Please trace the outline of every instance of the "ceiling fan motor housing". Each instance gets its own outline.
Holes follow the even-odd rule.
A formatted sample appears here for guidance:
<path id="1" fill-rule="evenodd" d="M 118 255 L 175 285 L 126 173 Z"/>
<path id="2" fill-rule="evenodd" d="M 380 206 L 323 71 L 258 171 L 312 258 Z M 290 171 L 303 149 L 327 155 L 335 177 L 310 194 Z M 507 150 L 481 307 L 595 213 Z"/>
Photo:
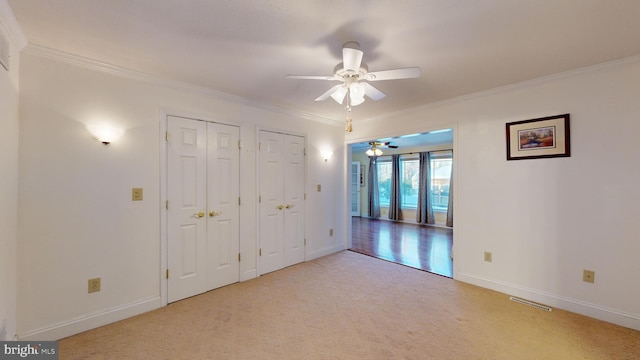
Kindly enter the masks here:
<path id="1" fill-rule="evenodd" d="M 360 66 L 359 71 L 355 71 L 350 69 L 345 69 L 343 61 L 335 66 L 334 71 L 334 76 L 345 79 L 345 81 L 350 78 L 355 81 L 361 79 L 365 79 L 366 74 L 368 73 L 368 67 L 366 63 L 362 62 Z"/>

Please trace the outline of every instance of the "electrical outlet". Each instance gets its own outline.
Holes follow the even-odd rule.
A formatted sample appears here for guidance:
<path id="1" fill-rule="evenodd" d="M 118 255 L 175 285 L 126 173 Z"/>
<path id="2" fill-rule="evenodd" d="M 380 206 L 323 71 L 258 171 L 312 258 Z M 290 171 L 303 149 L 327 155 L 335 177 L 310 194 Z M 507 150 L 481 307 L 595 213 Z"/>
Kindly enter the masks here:
<path id="1" fill-rule="evenodd" d="M 91 293 L 100 291 L 101 285 L 101 278 L 94 278 L 88 280 L 88 293 Z"/>
<path id="2" fill-rule="evenodd" d="M 595 272 L 590 270 L 585 270 L 587 269 L 583 270 L 583 280 L 584 282 L 593 283 L 595 282 Z"/>
<path id="3" fill-rule="evenodd" d="M 143 200 L 143 188 L 133 188 L 132 191 L 132 201 L 139 201 Z"/>
<path id="4" fill-rule="evenodd" d="M 321 184 L 317 184 L 317 192 L 321 192 L 322 186 L 321 188 Z"/>
<path id="5" fill-rule="evenodd" d="M 487 262 L 492 262 L 492 253 L 490 252 L 484 252 L 484 261 Z"/>

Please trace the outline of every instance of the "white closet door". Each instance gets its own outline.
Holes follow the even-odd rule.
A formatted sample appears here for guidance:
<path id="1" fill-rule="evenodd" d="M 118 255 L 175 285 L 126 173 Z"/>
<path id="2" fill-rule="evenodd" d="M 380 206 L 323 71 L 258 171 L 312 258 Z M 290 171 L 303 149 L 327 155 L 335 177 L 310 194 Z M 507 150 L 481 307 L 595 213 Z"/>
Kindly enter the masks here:
<path id="1" fill-rule="evenodd" d="M 266 273 L 280 269 L 284 267 L 284 216 L 283 167 L 283 152 L 284 140 L 282 134 L 260 131 L 260 137 L 259 194 L 260 198 L 259 207 L 259 241 L 260 251 L 259 264 L 260 274 Z"/>
<path id="2" fill-rule="evenodd" d="M 207 126 L 208 139 L 207 170 L 207 264 L 209 269 L 208 284 L 209 288 L 213 289 L 239 281 L 239 262 L 238 258 L 239 250 L 239 149 L 238 145 L 239 127 L 210 123 Z"/>
<path id="3" fill-rule="evenodd" d="M 289 135 L 284 135 L 284 179 L 283 177 L 285 207 L 284 212 L 284 240 L 285 262 L 284 266 L 288 266 L 305 261 L 305 220 L 304 185 L 304 162 L 305 158 L 304 153 L 304 137 Z"/>
<path id="4" fill-rule="evenodd" d="M 207 288 L 206 245 L 206 143 L 207 139 L 205 122 L 197 121 L 174 117 L 168 117 L 168 131 L 170 135 L 167 147 L 168 174 L 167 178 L 169 203 L 168 216 L 168 263 L 170 274 L 168 285 L 168 302 L 174 301 L 204 292 Z"/>
<path id="5" fill-rule="evenodd" d="M 169 116 L 168 121 L 167 159 L 168 207 L 168 301 L 172 302 L 239 281 L 240 274 L 239 255 L 239 127 Z"/>

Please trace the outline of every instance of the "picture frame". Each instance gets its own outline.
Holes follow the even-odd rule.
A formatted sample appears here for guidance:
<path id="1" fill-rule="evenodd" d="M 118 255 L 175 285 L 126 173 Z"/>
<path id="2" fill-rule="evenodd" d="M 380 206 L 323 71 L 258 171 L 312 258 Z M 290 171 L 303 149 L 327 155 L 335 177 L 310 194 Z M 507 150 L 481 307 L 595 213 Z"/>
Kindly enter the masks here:
<path id="1" fill-rule="evenodd" d="M 506 134 L 507 160 L 516 160 L 561 157 L 570 157 L 570 114 L 559 115 L 507 123 L 506 124 Z"/>

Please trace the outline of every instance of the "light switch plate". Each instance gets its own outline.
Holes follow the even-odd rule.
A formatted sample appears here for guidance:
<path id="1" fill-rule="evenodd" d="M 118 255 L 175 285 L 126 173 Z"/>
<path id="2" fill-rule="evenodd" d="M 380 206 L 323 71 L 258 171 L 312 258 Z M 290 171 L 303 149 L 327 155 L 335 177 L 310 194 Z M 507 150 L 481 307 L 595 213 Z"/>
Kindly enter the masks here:
<path id="1" fill-rule="evenodd" d="M 132 200 L 135 201 L 139 201 L 143 200 L 143 188 L 133 188 L 132 191 Z"/>

